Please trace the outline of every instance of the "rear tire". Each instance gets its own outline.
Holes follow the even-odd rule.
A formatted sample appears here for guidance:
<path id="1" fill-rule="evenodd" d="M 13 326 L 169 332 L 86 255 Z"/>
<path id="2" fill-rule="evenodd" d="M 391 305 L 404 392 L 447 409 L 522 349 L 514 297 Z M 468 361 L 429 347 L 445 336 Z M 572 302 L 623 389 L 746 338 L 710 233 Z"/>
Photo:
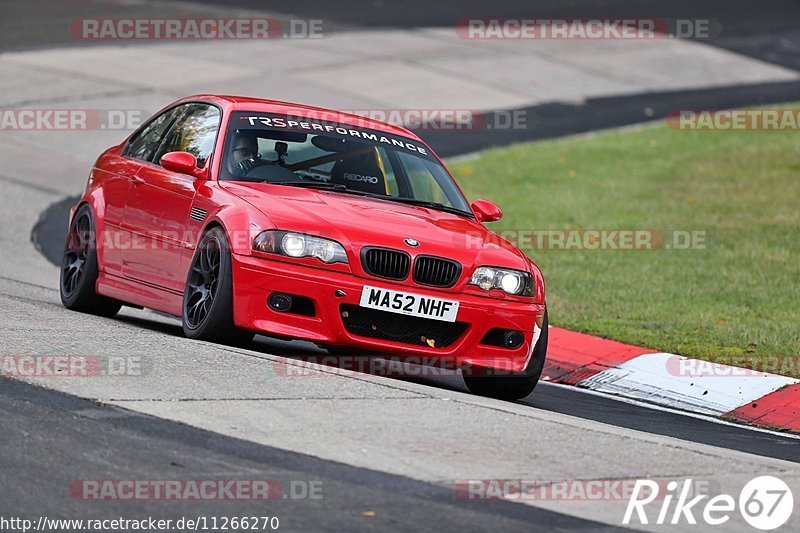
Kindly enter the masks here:
<path id="1" fill-rule="evenodd" d="M 528 365 L 524 372 L 512 375 L 492 377 L 470 376 L 464 376 L 464 380 L 469 391 L 474 394 L 504 400 L 518 400 L 526 397 L 534 390 L 542 373 L 546 356 L 548 340 L 548 317 L 547 312 L 545 308 L 542 330 Z"/>
<path id="2" fill-rule="evenodd" d="M 184 335 L 193 339 L 231 344 L 245 344 L 251 341 L 255 334 L 236 327 L 233 321 L 233 304 L 232 271 L 230 248 L 224 230 L 218 226 L 210 229 L 201 237 L 192 261 L 187 279 L 182 306 L 182 320 Z"/>
<path id="3" fill-rule="evenodd" d="M 106 317 L 113 317 L 121 308 L 123 302 L 100 295 L 95 292 L 95 287 L 99 272 L 97 254 L 95 224 L 92 211 L 88 205 L 84 203 L 76 212 L 70 224 L 63 254 L 60 275 L 60 295 L 62 303 L 68 309 Z"/>

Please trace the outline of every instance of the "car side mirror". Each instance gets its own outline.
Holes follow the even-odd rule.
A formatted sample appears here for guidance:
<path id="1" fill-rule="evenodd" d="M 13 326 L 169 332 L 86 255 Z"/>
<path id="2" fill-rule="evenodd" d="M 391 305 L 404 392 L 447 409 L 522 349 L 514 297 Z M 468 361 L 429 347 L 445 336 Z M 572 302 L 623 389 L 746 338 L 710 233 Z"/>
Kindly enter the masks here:
<path id="1" fill-rule="evenodd" d="M 503 214 L 501 208 L 491 201 L 482 199 L 477 199 L 470 205 L 479 222 L 493 222 L 501 219 Z"/>
<path id="2" fill-rule="evenodd" d="M 192 153 L 180 151 L 170 152 L 163 155 L 160 159 L 161 166 L 167 170 L 178 173 L 186 174 L 195 177 L 200 177 L 202 170 L 197 168 L 197 159 Z"/>

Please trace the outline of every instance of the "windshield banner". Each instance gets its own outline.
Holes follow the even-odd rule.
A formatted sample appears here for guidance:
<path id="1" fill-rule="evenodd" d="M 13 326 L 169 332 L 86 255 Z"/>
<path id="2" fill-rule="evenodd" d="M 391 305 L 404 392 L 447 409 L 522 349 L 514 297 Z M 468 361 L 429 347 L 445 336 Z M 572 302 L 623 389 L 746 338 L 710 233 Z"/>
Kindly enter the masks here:
<path id="1" fill-rule="evenodd" d="M 428 159 L 434 159 L 427 148 L 420 142 L 406 137 L 393 135 L 382 131 L 337 122 L 321 117 L 280 115 L 267 113 L 239 112 L 234 114 L 230 124 L 233 130 L 263 130 L 268 129 L 295 133 L 316 134 L 348 141 L 355 141 L 409 152 Z M 352 120 L 369 121 L 361 117 L 347 117 Z"/>

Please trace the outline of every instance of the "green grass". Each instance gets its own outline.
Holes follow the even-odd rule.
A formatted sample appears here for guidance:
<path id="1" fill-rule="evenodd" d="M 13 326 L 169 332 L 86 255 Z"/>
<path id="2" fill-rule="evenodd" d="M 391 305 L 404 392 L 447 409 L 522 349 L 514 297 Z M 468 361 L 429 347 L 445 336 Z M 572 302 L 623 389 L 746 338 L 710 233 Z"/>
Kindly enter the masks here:
<path id="1" fill-rule="evenodd" d="M 637 129 L 487 150 L 477 158 L 453 163 L 451 168 L 470 198 L 487 198 L 502 206 L 504 219 L 488 226 L 495 231 L 510 229 L 648 229 L 706 231 L 706 249 L 633 251 L 524 250 L 541 268 L 545 276 L 551 324 L 653 349 L 724 362 L 745 366 L 749 358 L 775 372 L 800 377 L 800 167 L 800 131 L 680 131 L 659 125 Z"/>

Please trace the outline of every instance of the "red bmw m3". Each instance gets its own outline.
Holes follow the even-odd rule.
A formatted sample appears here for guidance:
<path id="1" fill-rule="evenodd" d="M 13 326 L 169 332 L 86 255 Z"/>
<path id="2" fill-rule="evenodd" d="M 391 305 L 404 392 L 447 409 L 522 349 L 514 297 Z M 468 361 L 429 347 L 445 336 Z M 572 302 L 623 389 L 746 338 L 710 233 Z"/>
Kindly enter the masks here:
<path id="1" fill-rule="evenodd" d="M 468 201 L 440 159 L 420 138 L 404 128 L 331 110 L 253 98 L 205 95 L 184 98 L 157 113 L 122 143 L 108 149 L 98 157 L 78 205 L 72 211 L 60 276 L 61 299 L 66 308 L 112 317 L 124 305 L 146 307 L 181 317 L 185 334 L 190 338 L 221 342 L 243 342 L 258 334 L 309 341 L 333 350 L 350 349 L 385 355 L 459 361 L 471 392 L 506 399 L 524 398 L 533 390 L 541 374 L 547 350 L 547 319 L 544 281 L 539 268 L 517 248 L 482 225 L 500 219 L 501 209 L 487 200 Z"/>

